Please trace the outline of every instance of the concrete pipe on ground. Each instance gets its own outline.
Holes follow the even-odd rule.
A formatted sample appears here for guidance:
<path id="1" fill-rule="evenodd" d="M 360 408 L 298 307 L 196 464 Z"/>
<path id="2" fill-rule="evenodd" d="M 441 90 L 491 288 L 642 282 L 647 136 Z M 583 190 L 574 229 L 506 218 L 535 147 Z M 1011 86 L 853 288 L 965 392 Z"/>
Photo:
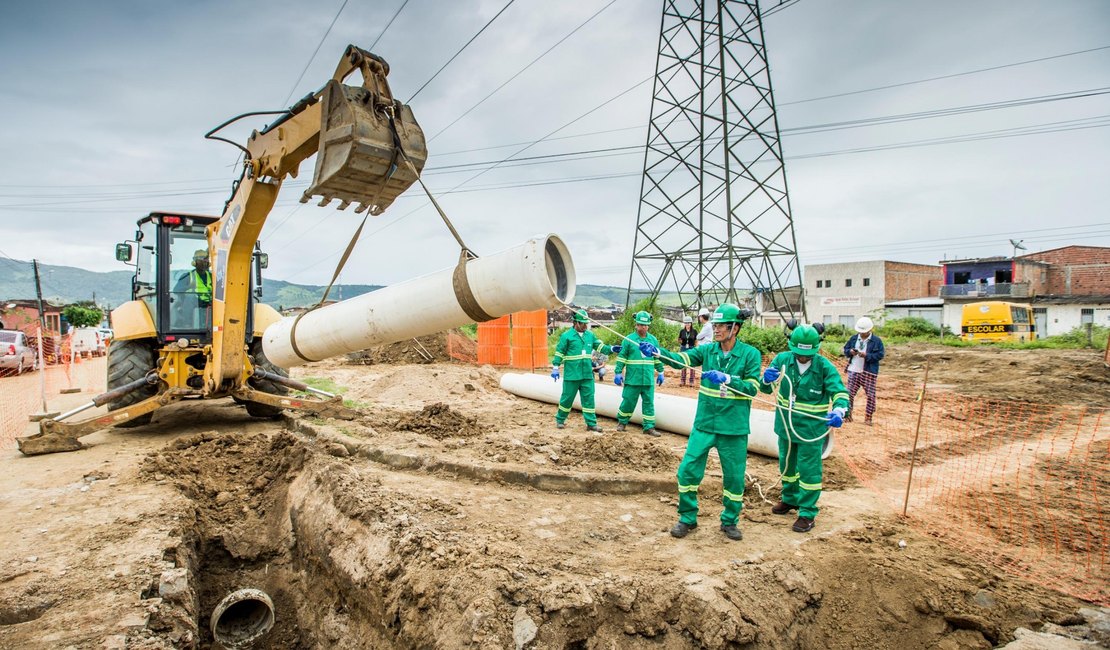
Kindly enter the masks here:
<path id="1" fill-rule="evenodd" d="M 697 399 L 683 397 L 655 392 L 656 428 L 689 437 L 693 425 L 697 407 Z M 534 374 L 506 373 L 501 378 L 500 385 L 502 389 L 519 396 L 554 404 L 558 403 L 562 389 L 562 381 L 552 381 L 551 376 Z M 751 409 L 748 451 L 772 458 L 778 458 L 778 437 L 774 430 L 774 412 Z M 595 406 L 597 414 L 615 419 L 621 399 L 622 388 L 612 385 L 597 383 L 595 387 Z M 822 458 L 828 458 L 833 449 L 832 434 L 823 439 Z M 639 402 L 630 421 L 642 424 L 641 408 Z M 581 410 L 580 399 L 576 397 L 573 408 Z"/>
<path id="2" fill-rule="evenodd" d="M 219 602 L 213 611 L 210 621 L 210 627 L 215 641 L 225 648 L 240 648 L 262 637 L 274 626 L 275 616 L 273 604 L 268 594 L 258 589 L 246 588 L 231 592 Z"/>
<path id="3" fill-rule="evenodd" d="M 305 313 L 299 317 L 288 317 L 268 327 L 263 334 L 264 353 L 272 363 L 286 368 L 365 349 L 444 331 L 465 324 L 490 320 L 514 312 L 557 307 L 573 299 L 575 288 L 575 274 L 569 251 L 559 237 L 550 233 L 496 254 L 471 260 L 462 265 L 427 275 Z"/>

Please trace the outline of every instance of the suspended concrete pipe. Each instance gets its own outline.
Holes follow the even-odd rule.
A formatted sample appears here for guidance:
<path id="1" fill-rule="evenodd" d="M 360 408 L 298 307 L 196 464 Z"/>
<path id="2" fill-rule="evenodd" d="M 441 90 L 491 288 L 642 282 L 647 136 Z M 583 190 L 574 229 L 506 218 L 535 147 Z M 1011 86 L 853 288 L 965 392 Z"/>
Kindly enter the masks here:
<path id="1" fill-rule="evenodd" d="M 437 272 L 279 321 L 266 329 L 263 335 L 264 353 L 273 364 L 287 368 L 343 354 L 435 333 L 470 323 L 487 321 L 514 312 L 556 307 L 573 299 L 575 288 L 575 274 L 569 251 L 558 236 L 550 234 L 530 239 L 522 244 L 499 253 L 470 260 L 453 268 Z"/>
<path id="2" fill-rule="evenodd" d="M 689 436 L 697 410 L 697 399 L 683 397 L 655 392 L 656 428 L 678 434 Z M 504 390 L 519 396 L 554 404 L 558 403 L 562 388 L 562 381 L 552 381 L 551 376 L 534 374 L 507 373 L 501 376 L 500 387 Z M 774 412 L 751 409 L 748 451 L 772 458 L 778 458 L 778 437 L 774 431 Z M 621 399 L 622 388 L 612 385 L 597 383 L 595 387 L 595 406 L 597 414 L 615 418 Z M 832 434 L 823 439 L 822 458 L 827 458 L 833 450 Z M 640 405 L 638 404 L 630 421 L 640 424 L 642 420 Z M 581 410 L 580 399 L 576 397 L 574 408 Z"/>
<path id="3" fill-rule="evenodd" d="M 215 641 L 222 647 L 231 649 L 244 647 L 265 635 L 274 626 L 275 616 L 273 604 L 268 594 L 258 589 L 244 588 L 233 592 L 224 597 L 215 608 L 210 619 L 210 627 Z"/>

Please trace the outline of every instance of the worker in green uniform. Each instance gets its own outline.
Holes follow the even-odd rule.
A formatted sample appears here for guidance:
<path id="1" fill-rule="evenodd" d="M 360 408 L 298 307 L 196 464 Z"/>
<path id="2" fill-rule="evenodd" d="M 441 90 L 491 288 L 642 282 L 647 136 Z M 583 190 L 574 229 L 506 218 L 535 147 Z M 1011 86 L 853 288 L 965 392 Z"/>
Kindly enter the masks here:
<path id="1" fill-rule="evenodd" d="M 813 529 L 818 512 L 817 503 L 822 490 L 822 454 L 825 435 L 830 427 L 841 427 L 848 404 L 848 394 L 835 366 L 819 353 L 820 335 L 812 325 L 801 325 L 794 329 L 789 340 L 789 351 L 778 354 L 763 373 L 759 388 L 762 393 L 771 393 L 775 382 L 780 381 L 774 429 L 778 437 L 779 467 L 782 478 L 782 499 L 771 509 L 774 514 L 785 515 L 796 509 L 799 515 L 792 528 L 801 534 Z"/>
<path id="2" fill-rule="evenodd" d="M 557 428 L 562 429 L 571 411 L 576 395 L 581 394 L 582 411 L 587 430 L 600 433 L 596 418 L 594 376 L 592 364 L 592 355 L 594 351 L 608 348 L 587 329 L 589 319 L 585 310 L 577 310 L 574 315 L 573 328 L 563 333 L 558 341 L 552 365 L 551 377 L 557 381 L 560 377 L 560 365 L 564 366 L 563 387 L 558 408 L 555 416 Z"/>
<path id="3" fill-rule="evenodd" d="M 640 311 L 633 316 L 635 332 L 625 337 L 621 344 L 611 346 L 612 351 L 618 354 L 615 370 L 614 384 L 622 387 L 622 400 L 617 412 L 617 431 L 624 431 L 634 412 L 638 400 L 642 400 L 642 421 L 643 433 L 656 437 L 660 435 L 655 429 L 654 387 L 663 384 L 664 378 L 662 361 L 643 356 L 639 348 L 639 343 L 646 342 L 658 348 L 660 344 L 656 337 L 648 333 L 652 320 L 652 315 L 646 311 Z"/>
<path id="4" fill-rule="evenodd" d="M 641 351 L 648 357 L 658 356 L 663 363 L 672 367 L 701 367 L 702 373 L 696 415 L 684 456 L 678 469 L 679 519 L 669 533 L 676 538 L 684 537 L 697 526 L 698 505 L 697 492 L 704 475 L 709 449 L 716 447 L 723 472 L 723 511 L 720 517 L 720 529 L 730 540 L 739 540 L 743 537 L 737 525 L 742 506 L 742 497 L 744 489 L 751 399 L 758 392 L 761 357 L 758 349 L 735 340 L 747 315 L 736 304 L 726 303 L 719 306 L 711 318 L 713 341 L 683 352 L 674 353 L 647 343 L 640 343 Z"/>

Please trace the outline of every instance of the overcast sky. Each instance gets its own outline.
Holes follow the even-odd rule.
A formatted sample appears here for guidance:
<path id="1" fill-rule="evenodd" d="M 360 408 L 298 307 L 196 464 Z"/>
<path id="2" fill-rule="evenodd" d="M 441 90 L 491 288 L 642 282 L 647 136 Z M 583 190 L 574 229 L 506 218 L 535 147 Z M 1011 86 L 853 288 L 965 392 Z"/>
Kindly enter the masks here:
<path id="1" fill-rule="evenodd" d="M 1023 239 L 1030 252 L 1072 244 L 1110 246 L 1110 1 L 938 0 L 916 2 L 801 0 L 765 18 L 765 29 L 801 264 L 883 259 L 931 264 L 945 258 L 1012 254 L 1009 238 Z M 383 29 L 405 0 L 129 2 L 41 2 L 6 3 L 0 33 L 0 256 L 103 271 L 124 269 L 113 257 L 113 244 L 132 236 L 136 219 L 154 209 L 219 215 L 236 173 L 237 150 L 201 136 L 221 121 L 246 111 L 277 110 L 325 83 L 348 43 L 371 47 L 391 64 L 390 83 L 397 97 L 407 100 L 509 0 L 409 0 L 389 29 Z M 415 115 L 430 139 L 426 179 L 468 244 L 480 254 L 502 250 L 538 233 L 557 232 L 570 246 L 580 282 L 626 286 L 639 200 L 643 151 L 601 157 L 567 156 L 565 161 L 501 167 L 468 181 L 477 170 L 447 166 L 500 160 L 549 135 L 518 157 L 644 145 L 651 100 L 650 81 L 580 119 L 576 119 L 655 73 L 661 0 L 517 0 L 411 102 Z M 340 281 L 386 285 L 455 264 L 458 247 L 416 187 L 370 222 Z M 310 162 L 299 179 L 289 180 L 262 234 L 271 261 L 268 277 L 300 283 L 325 284 L 358 221 L 354 213 L 296 203 L 312 171 Z M 860 128 L 790 134 L 804 126 L 1037 98 L 1020 106 Z M 460 116 L 581 25 L 576 32 L 464 117 Z M 262 118 L 225 132 L 241 142 Z"/>

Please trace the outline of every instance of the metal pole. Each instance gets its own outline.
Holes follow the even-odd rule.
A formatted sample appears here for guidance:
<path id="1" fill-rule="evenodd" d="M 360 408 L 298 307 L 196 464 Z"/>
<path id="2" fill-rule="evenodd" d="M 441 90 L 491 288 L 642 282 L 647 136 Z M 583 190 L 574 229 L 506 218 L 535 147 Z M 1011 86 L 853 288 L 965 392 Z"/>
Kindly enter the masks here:
<path id="1" fill-rule="evenodd" d="M 915 434 L 911 456 L 911 461 L 907 481 L 902 515 L 906 516 L 908 508 L 908 504 L 913 471 L 915 464 L 917 447 L 919 439 L 920 429 L 925 401 L 926 389 L 929 371 L 929 360 L 926 356 L 925 363 L 925 371 L 919 401 L 919 410 L 915 430 Z"/>
<path id="2" fill-rule="evenodd" d="M 45 389 L 45 360 L 43 356 L 43 338 L 44 334 L 43 329 L 40 324 L 37 337 L 38 345 L 39 371 L 40 381 L 40 394 L 42 405 L 42 413 L 48 413 Z"/>

